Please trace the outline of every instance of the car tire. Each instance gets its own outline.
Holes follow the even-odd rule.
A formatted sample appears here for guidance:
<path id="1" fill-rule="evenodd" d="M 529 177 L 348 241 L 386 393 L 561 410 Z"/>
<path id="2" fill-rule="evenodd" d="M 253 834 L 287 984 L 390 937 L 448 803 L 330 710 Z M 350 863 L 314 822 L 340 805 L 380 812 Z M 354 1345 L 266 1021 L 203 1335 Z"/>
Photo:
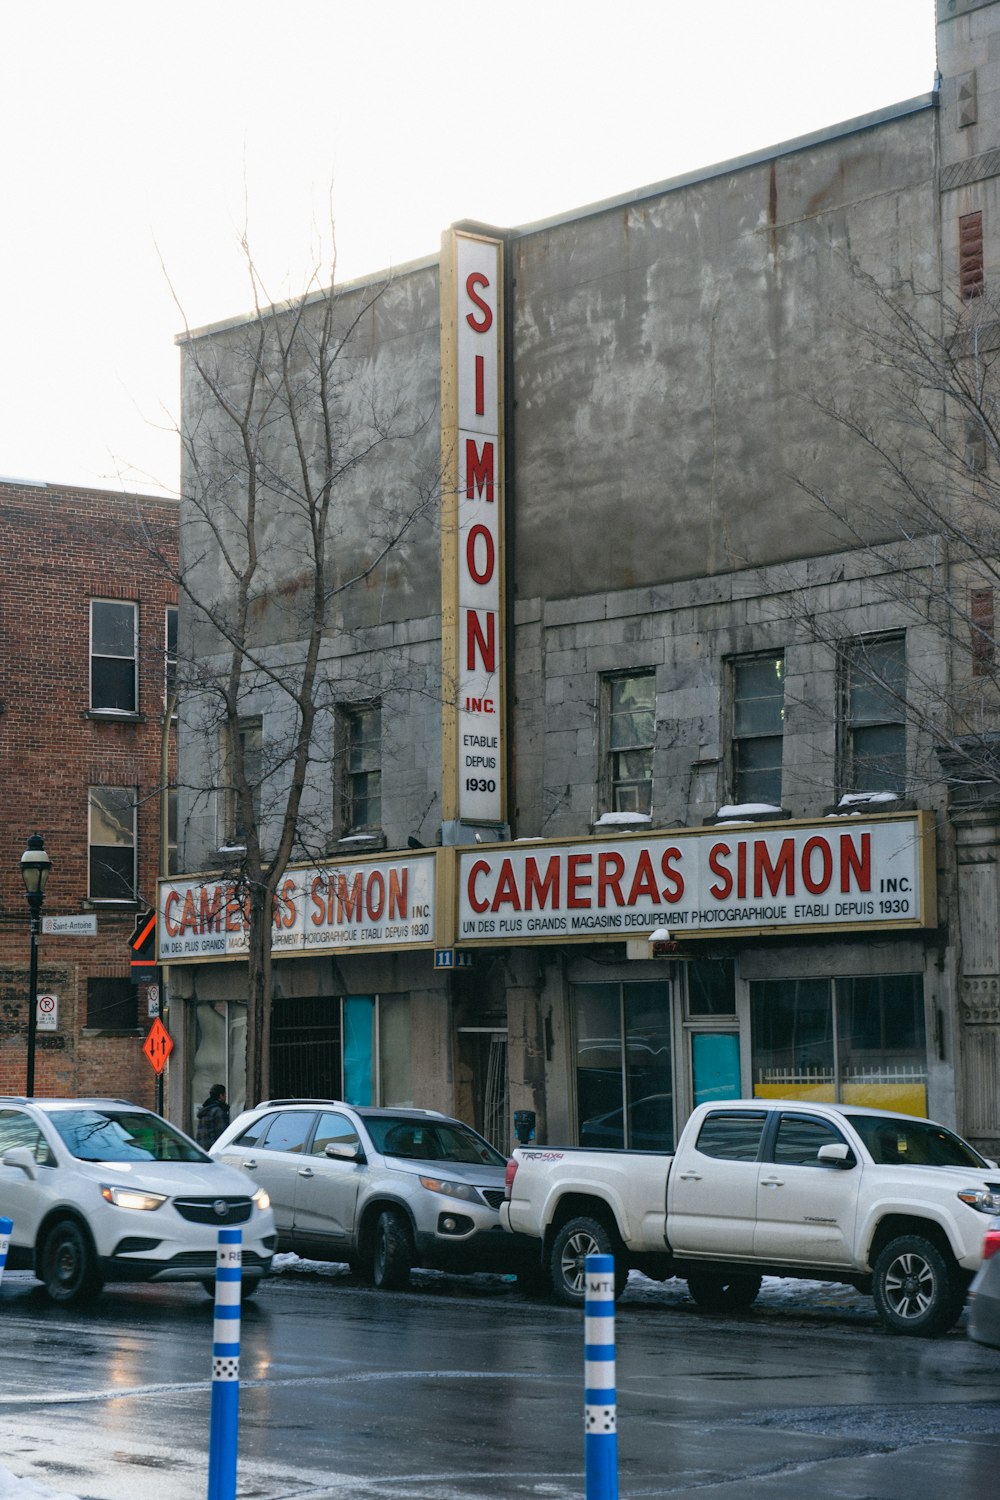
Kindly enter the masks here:
<path id="1" fill-rule="evenodd" d="M 380 1214 L 375 1227 L 372 1264 L 372 1280 L 377 1289 L 394 1290 L 407 1286 L 414 1256 L 409 1227 L 402 1214 L 395 1210 L 383 1210 Z"/>
<path id="2" fill-rule="evenodd" d="M 960 1315 L 965 1300 L 965 1286 L 954 1262 L 931 1241 L 919 1235 L 899 1236 L 887 1244 L 876 1258 L 873 1279 L 873 1296 L 878 1316 L 885 1327 L 892 1332 L 904 1335 L 932 1337 L 942 1334 L 952 1327 Z"/>
<path id="3" fill-rule="evenodd" d="M 622 1295 L 628 1280 L 628 1268 L 624 1263 L 621 1246 L 616 1236 L 600 1221 L 588 1216 L 578 1216 L 569 1220 L 560 1228 L 553 1241 L 549 1258 L 549 1275 L 553 1294 L 557 1300 L 568 1306 L 582 1306 L 585 1299 L 585 1260 L 589 1254 L 612 1254 L 615 1258 L 615 1300 Z"/>
<path id="4" fill-rule="evenodd" d="M 51 1301 L 64 1305 L 90 1301 L 98 1295 L 103 1285 L 97 1266 L 95 1253 L 88 1232 L 74 1219 L 66 1218 L 55 1223 L 47 1232 L 41 1254 L 41 1278 Z"/>
<path id="5" fill-rule="evenodd" d="M 723 1313 L 747 1310 L 755 1301 L 762 1285 L 762 1276 L 749 1274 L 729 1274 L 722 1272 L 702 1271 L 690 1274 L 687 1279 L 689 1293 L 699 1308 L 709 1312 Z"/>

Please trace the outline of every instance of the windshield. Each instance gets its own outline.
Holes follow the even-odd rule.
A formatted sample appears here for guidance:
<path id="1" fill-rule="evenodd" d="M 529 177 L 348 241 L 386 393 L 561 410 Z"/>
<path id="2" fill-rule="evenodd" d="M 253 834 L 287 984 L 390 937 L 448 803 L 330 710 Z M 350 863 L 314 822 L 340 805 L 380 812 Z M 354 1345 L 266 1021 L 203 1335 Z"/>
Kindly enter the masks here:
<path id="1" fill-rule="evenodd" d="M 148 1112 L 126 1109 L 82 1108 L 78 1110 L 56 1110 L 48 1116 L 70 1153 L 79 1160 L 97 1162 L 163 1161 L 182 1162 L 202 1162 L 210 1160 L 206 1153 L 165 1121 Z"/>
<path id="2" fill-rule="evenodd" d="M 362 1116 L 378 1152 L 383 1154 L 424 1161 L 440 1161 L 505 1167 L 507 1160 L 484 1139 L 468 1128 L 449 1121 Z"/>
<path id="3" fill-rule="evenodd" d="M 969 1144 L 945 1128 L 931 1122 L 915 1118 L 907 1120 L 886 1120 L 877 1116 L 847 1114 L 847 1119 L 860 1136 L 875 1163 L 882 1165 L 914 1165 L 942 1167 L 964 1167 L 987 1168 L 988 1164 Z"/>

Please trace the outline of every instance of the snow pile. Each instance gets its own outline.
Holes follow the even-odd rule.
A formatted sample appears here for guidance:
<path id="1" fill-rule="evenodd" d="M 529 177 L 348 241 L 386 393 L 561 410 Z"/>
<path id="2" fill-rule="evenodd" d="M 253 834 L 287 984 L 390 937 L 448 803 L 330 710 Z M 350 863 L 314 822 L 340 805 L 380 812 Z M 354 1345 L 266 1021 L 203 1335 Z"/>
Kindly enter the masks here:
<path id="1" fill-rule="evenodd" d="M 30 1480 L 18 1477 L 0 1467 L 0 1500 L 80 1500 L 80 1497 L 73 1496 L 63 1491 L 55 1491 L 36 1484 Z"/>

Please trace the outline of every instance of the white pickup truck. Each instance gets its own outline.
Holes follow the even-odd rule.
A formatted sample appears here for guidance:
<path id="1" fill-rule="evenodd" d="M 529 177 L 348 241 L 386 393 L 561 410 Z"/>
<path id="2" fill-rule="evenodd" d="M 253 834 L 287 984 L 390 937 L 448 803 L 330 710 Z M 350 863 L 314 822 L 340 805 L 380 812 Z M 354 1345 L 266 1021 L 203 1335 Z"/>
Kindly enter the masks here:
<path id="1" fill-rule="evenodd" d="M 947 1128 L 917 1117 L 848 1105 L 772 1100 L 739 1100 L 699 1105 L 687 1121 L 673 1155 L 605 1149 L 521 1147 L 510 1161 L 501 1219 L 507 1229 L 538 1240 L 540 1260 L 557 1298 L 571 1305 L 583 1301 L 585 1255 L 613 1253 L 619 1294 L 632 1267 L 659 1279 L 682 1276 L 697 1304 L 712 1310 L 748 1308 L 758 1294 L 763 1274 L 844 1282 L 873 1293 L 879 1317 L 891 1331 L 929 1336 L 947 1331 L 960 1315 L 970 1279 L 979 1265 L 988 1215 L 1000 1213 L 1000 1170 Z"/>

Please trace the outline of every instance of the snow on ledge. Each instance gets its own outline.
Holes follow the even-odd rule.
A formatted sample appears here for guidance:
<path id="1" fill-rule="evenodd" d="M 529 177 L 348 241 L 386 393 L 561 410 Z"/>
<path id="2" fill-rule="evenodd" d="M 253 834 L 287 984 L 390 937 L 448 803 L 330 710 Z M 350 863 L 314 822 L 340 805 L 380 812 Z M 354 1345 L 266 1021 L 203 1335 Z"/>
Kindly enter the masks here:
<path id="1" fill-rule="evenodd" d="M 651 824 L 652 818 L 650 814 L 619 812 L 608 812 L 601 815 L 592 826 L 596 827 L 603 826 L 626 824 Z"/>

